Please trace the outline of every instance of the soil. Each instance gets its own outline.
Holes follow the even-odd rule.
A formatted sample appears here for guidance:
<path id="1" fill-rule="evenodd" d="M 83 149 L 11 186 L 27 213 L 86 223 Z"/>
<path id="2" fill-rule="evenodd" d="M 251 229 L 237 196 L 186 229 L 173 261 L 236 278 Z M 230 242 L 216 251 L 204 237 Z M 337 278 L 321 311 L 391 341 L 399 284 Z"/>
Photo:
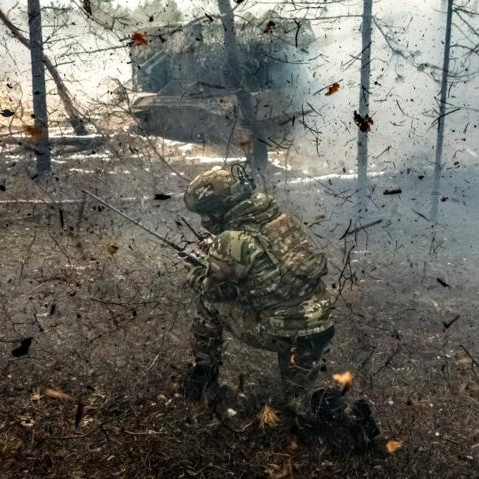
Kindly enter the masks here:
<path id="1" fill-rule="evenodd" d="M 178 381 L 189 360 L 189 332 L 195 297 L 185 286 L 187 270 L 177 255 L 125 220 L 83 196 L 81 188 L 88 187 L 160 233 L 178 241 L 194 241 L 190 232 L 177 221 L 180 214 L 197 224 L 185 211 L 179 194 L 185 183 L 162 164 L 150 164 L 151 172 L 138 160 L 131 160 L 126 175 L 124 163 L 106 165 L 85 157 L 77 169 L 71 157 L 66 164 L 56 164 L 53 180 L 30 179 L 28 160 L 6 159 L 0 209 L 0 477 L 5 478 L 225 478 L 323 478 L 479 478 L 479 370 L 477 270 L 475 256 L 457 248 L 436 251 L 424 245 L 431 239 L 429 223 L 417 244 L 410 243 L 422 220 L 411 213 L 402 249 L 382 224 L 339 239 L 348 227 L 348 212 L 337 210 L 345 184 L 334 184 L 336 197 L 315 185 L 312 194 L 320 194 L 325 220 L 314 226 L 313 201 L 302 188 L 277 189 L 278 196 L 304 206 L 304 220 L 320 238 L 331 262 L 327 285 L 335 297 L 336 334 L 321 377 L 321 385 L 332 385 L 332 373 L 351 371 L 354 376 L 350 397 L 367 399 L 381 427 L 381 440 L 365 455 L 341 455 L 329 450 L 318 437 L 303 443 L 286 419 L 274 354 L 248 348 L 227 336 L 222 380 L 234 389 L 244 381 L 240 429 L 220 420 L 202 403 L 187 403 L 177 392 Z M 281 420 L 277 426 L 261 428 L 257 416 L 265 403 L 274 409 Z M 388 440 L 403 440 L 402 449 L 387 454 L 384 445 Z M 190 178 L 204 166 L 181 164 L 181 172 Z M 25 338 L 33 338 L 27 354 L 13 353 Z M 153 200 L 156 193 L 173 193 L 169 200 Z"/>

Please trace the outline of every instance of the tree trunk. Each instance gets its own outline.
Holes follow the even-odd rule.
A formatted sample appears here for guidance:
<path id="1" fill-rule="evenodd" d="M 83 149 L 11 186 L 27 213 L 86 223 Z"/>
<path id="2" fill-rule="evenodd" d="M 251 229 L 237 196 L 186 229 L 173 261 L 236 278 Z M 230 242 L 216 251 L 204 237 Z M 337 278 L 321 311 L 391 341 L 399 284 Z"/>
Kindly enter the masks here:
<path id="1" fill-rule="evenodd" d="M 56 85 L 59 96 L 63 104 L 70 123 L 74 130 L 75 134 L 80 135 L 87 135 L 87 132 L 82 120 L 81 115 L 73 104 L 70 93 L 61 78 L 57 70 L 49 58 L 42 53 L 42 60 Z M 31 50 L 31 42 L 23 36 L 19 29 L 14 25 L 12 23 L 6 14 L 0 9 L 0 19 L 11 32 L 16 39 L 29 49 Z"/>
<path id="2" fill-rule="evenodd" d="M 247 158 L 254 173 L 262 173 L 266 172 L 268 156 L 267 146 L 264 140 L 262 130 L 257 121 L 252 96 L 246 85 L 244 71 L 242 67 L 241 57 L 236 36 L 234 16 L 234 13 L 229 0 L 218 0 L 218 5 L 221 16 L 224 29 L 224 39 L 226 54 L 226 59 L 228 70 L 233 86 L 236 90 L 236 95 L 239 108 L 243 117 L 243 124 L 251 131 L 252 153 Z"/>
<path id="3" fill-rule="evenodd" d="M 33 105 L 36 144 L 37 168 L 38 174 L 44 174 L 51 171 L 51 163 L 48 133 L 48 114 L 46 100 L 46 96 L 45 73 L 43 59 L 43 43 L 40 5 L 39 0 L 28 0 L 28 12 L 30 39 L 31 65 L 32 77 Z"/>
<path id="4" fill-rule="evenodd" d="M 372 18 L 372 8 L 373 0 L 363 0 L 362 39 L 361 71 L 360 76 L 359 115 L 364 118 L 369 114 L 370 81 Z M 367 214 L 367 204 L 369 192 L 368 165 L 368 133 L 358 129 L 357 150 L 358 180 L 358 218 Z"/>
<path id="5" fill-rule="evenodd" d="M 453 0 L 448 0 L 444 53 L 442 74 L 441 91 L 439 110 L 439 115 L 437 120 L 438 124 L 435 158 L 435 166 L 430 219 L 432 222 L 436 222 L 438 214 L 438 207 L 440 191 L 440 182 L 442 171 L 442 158 L 444 133 L 448 84 L 449 68 L 451 41 L 452 16 L 453 4 Z"/>

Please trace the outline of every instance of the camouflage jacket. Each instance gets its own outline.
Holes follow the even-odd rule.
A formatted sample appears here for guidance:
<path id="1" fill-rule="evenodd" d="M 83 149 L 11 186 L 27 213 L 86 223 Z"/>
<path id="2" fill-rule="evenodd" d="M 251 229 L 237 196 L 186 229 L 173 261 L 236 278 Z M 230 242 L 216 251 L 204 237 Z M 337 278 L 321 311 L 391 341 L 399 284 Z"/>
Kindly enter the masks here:
<path id="1" fill-rule="evenodd" d="M 324 331 L 333 325 L 329 317 L 330 305 L 329 296 L 321 279 L 327 272 L 326 258 L 315 243 L 291 217 L 280 211 L 274 199 L 259 192 L 234 207 L 225 215 L 225 230 L 215 238 L 209 252 L 207 270 L 196 268 L 189 277 L 194 288 L 213 303 L 233 303 L 237 306 L 254 310 L 263 329 L 269 334 L 277 336 L 302 336 Z"/>

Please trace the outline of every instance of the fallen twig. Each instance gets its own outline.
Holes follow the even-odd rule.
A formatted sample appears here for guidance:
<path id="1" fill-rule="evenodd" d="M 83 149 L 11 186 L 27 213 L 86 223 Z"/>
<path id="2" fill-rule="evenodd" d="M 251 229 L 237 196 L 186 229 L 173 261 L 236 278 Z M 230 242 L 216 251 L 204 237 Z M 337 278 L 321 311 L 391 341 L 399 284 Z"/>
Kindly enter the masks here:
<path id="1" fill-rule="evenodd" d="M 373 156 L 373 159 L 377 159 L 385 153 L 389 151 L 392 147 L 390 144 L 389 146 L 385 148 L 382 152 L 375 156 Z"/>
<path id="2" fill-rule="evenodd" d="M 344 239 L 348 234 L 351 226 L 352 225 L 352 221 L 350 218 L 349 224 L 346 230 L 343 234 L 339 239 L 340 240 Z"/>
<path id="3" fill-rule="evenodd" d="M 161 352 L 161 350 L 160 350 L 155 357 L 150 365 L 147 370 L 148 370 L 148 371 L 152 369 L 152 368 L 155 364 L 159 357 Z"/>
<path id="4" fill-rule="evenodd" d="M 339 240 L 344 239 L 345 235 L 346 236 L 352 235 L 358 232 L 366 229 L 376 225 L 382 222 L 383 220 L 384 219 L 379 219 L 365 225 L 360 226 L 349 231 L 349 227 L 351 224 L 349 225 L 347 230 L 346 231 Z"/>
<path id="5" fill-rule="evenodd" d="M 422 218 L 429 222 L 431 221 L 423 214 L 413 209 L 412 210 L 413 212 Z"/>
<path id="6" fill-rule="evenodd" d="M 150 435 L 154 435 L 165 434 L 164 432 L 160 431 L 149 430 L 145 431 L 139 431 L 139 432 L 124 430 L 123 432 L 126 434 L 139 436 Z"/>
<path id="7" fill-rule="evenodd" d="M 102 430 L 104 425 L 115 420 L 120 419 L 118 418 L 110 418 L 100 424 L 87 433 L 77 435 L 59 436 L 47 436 L 46 439 L 58 440 L 79 439 L 83 439 L 88 437 L 99 430 Z"/>
<path id="8" fill-rule="evenodd" d="M 445 330 L 452 326 L 460 317 L 460 315 L 456 315 L 451 321 L 447 322 L 443 321 L 443 325 Z"/>
<path id="9" fill-rule="evenodd" d="M 460 346 L 470 359 L 471 359 L 472 363 L 478 367 L 479 367 L 479 363 L 469 352 L 463 345 L 460 345 Z"/>
<path id="10" fill-rule="evenodd" d="M 450 287 L 450 286 L 447 282 L 442 279 L 438 277 L 437 280 L 438 283 L 442 285 L 442 286 L 446 288 L 446 287 Z"/>
<path id="11" fill-rule="evenodd" d="M 388 189 L 387 189 L 382 193 L 385 195 L 394 195 L 401 194 L 402 192 L 402 188 L 398 187 L 400 188 Z"/>
<path id="12" fill-rule="evenodd" d="M 399 352 L 401 348 L 401 344 L 398 344 L 397 346 L 391 355 L 387 358 L 385 362 L 373 375 L 374 376 L 378 375 L 381 371 L 388 367 L 394 358 Z"/>
<path id="13" fill-rule="evenodd" d="M 433 126 L 443 118 L 448 115 L 458 111 L 462 109 L 461 108 L 457 108 L 455 109 L 450 111 L 443 114 L 439 116 L 431 123 L 430 128 Z"/>

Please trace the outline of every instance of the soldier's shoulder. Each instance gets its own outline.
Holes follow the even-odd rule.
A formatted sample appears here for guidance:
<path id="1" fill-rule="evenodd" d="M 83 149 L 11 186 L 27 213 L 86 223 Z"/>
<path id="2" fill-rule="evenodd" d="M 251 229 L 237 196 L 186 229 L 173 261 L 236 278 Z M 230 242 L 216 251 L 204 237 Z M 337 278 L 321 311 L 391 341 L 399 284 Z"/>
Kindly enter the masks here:
<path id="1" fill-rule="evenodd" d="M 251 196 L 251 202 L 257 207 L 268 207 L 272 205 L 276 205 L 276 201 L 274 197 L 265 193 L 261 192 L 257 192 Z"/>
<path id="2" fill-rule="evenodd" d="M 252 237 L 248 232 L 239 230 L 226 230 L 219 234 L 215 237 L 214 242 L 215 246 L 220 247 L 225 247 L 233 243 L 242 242 L 248 240 Z"/>
<path id="3" fill-rule="evenodd" d="M 257 243 L 252 234 L 245 231 L 227 230 L 216 236 L 212 246 L 214 253 L 223 257 L 229 257 L 241 262 L 245 259 L 245 254 L 247 254 L 257 246 Z"/>

